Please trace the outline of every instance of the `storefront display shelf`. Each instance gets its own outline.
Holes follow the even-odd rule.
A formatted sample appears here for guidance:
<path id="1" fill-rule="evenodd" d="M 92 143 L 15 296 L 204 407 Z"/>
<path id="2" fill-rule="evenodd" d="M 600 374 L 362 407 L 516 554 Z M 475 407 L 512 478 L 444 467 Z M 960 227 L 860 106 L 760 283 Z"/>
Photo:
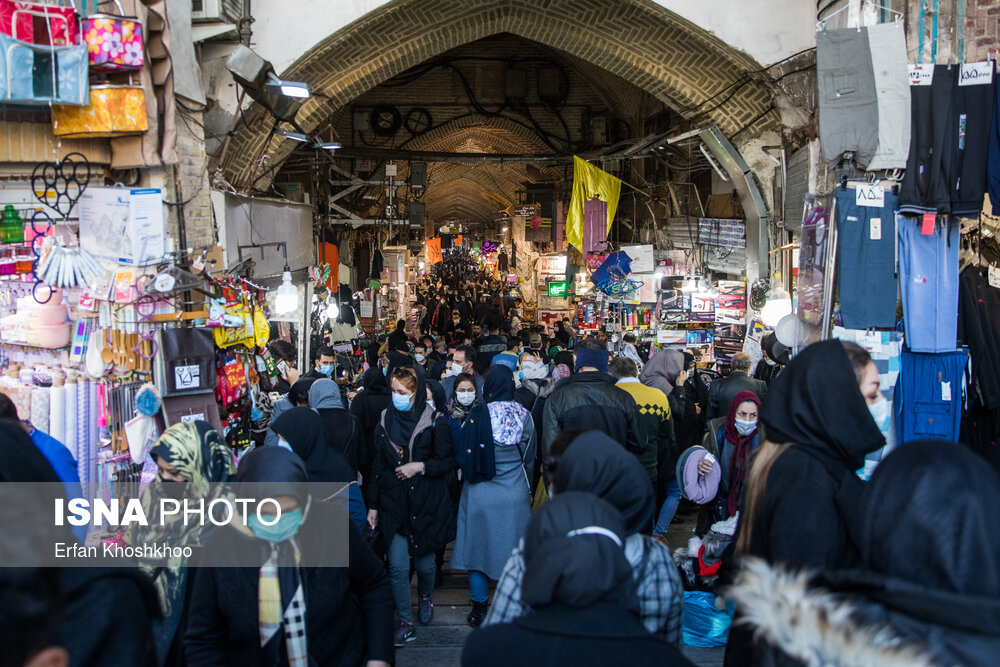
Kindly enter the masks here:
<path id="1" fill-rule="evenodd" d="M 5 346 L 12 346 L 43 350 L 48 350 L 54 352 L 63 351 L 67 351 L 71 349 L 72 345 L 68 345 L 56 348 L 51 348 L 22 342 L 0 341 L 0 347 Z"/>

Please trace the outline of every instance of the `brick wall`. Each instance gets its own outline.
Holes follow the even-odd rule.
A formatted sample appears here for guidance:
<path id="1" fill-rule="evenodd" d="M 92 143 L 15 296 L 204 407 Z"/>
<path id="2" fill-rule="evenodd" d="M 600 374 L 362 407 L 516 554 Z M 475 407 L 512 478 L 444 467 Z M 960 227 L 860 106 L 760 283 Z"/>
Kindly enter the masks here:
<path id="1" fill-rule="evenodd" d="M 995 49 L 1000 47 L 1000 0 L 968 0 L 966 19 L 966 61 L 977 61 L 985 59 L 989 48 Z"/>
<path id="2" fill-rule="evenodd" d="M 660 101 L 691 113 L 694 108 L 739 80 L 743 72 L 760 67 L 752 59 L 663 8 L 642 0 L 549 0 L 543 3 L 533 0 L 399 0 L 369 14 L 365 18 L 332 35 L 288 70 L 287 78 L 308 81 L 319 94 L 304 105 L 298 121 L 309 132 L 326 123 L 333 113 L 385 80 L 446 51 L 494 34 L 511 33 L 552 47 L 593 64 L 642 89 Z M 731 134 L 765 112 L 771 104 L 770 90 L 756 81 L 743 85 L 732 101 L 706 112 L 710 120 Z M 237 188 L 247 183 L 254 159 L 265 150 L 266 130 L 237 134 L 224 166 L 225 177 Z M 286 157 L 292 147 L 288 141 L 276 140 L 267 148 L 268 166 Z M 760 132 L 778 124 L 773 113 L 754 126 Z M 247 121 L 252 128 L 262 113 L 259 109 L 250 111 Z"/>
<path id="3" fill-rule="evenodd" d="M 171 200 L 181 197 L 183 201 L 191 200 L 184 207 L 186 238 L 188 248 L 213 244 L 218 239 L 212 211 L 206 161 L 204 130 L 202 126 L 203 113 L 179 109 L 177 119 L 177 150 L 179 162 L 173 169 L 171 186 L 179 182 L 181 192 L 176 192 L 173 187 L 168 186 L 168 192 L 172 192 Z M 171 234 L 177 241 L 177 207 L 170 207 Z"/>

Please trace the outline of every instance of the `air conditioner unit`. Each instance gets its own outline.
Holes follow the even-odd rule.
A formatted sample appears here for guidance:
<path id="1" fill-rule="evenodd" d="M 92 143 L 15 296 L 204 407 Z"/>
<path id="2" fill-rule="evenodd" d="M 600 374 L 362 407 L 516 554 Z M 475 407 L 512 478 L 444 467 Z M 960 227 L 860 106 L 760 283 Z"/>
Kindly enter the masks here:
<path id="1" fill-rule="evenodd" d="M 216 22 L 221 21 L 235 24 L 239 21 L 242 11 L 240 0 L 192 0 L 192 20 L 196 22 Z"/>

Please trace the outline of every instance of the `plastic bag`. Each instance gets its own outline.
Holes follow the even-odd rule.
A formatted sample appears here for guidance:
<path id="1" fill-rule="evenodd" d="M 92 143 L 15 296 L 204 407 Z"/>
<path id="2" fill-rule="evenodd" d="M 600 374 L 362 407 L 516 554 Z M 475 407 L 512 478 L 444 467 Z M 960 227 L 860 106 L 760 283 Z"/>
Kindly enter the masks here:
<path id="1" fill-rule="evenodd" d="M 733 603 L 727 603 L 727 608 L 724 612 L 715 607 L 715 595 L 711 593 L 695 591 L 686 591 L 684 595 L 683 634 L 683 640 L 686 645 L 706 648 L 726 646 L 733 613 Z"/>

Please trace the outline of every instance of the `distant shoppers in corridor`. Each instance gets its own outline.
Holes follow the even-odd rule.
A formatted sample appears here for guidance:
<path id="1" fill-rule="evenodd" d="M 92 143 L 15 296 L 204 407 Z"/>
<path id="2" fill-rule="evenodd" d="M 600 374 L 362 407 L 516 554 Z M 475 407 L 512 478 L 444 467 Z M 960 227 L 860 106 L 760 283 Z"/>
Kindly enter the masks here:
<path id="1" fill-rule="evenodd" d="M 752 391 L 762 402 L 766 394 L 768 385 L 763 381 L 748 377 L 753 360 L 745 353 L 741 352 L 734 355 L 731 362 L 732 372 L 725 378 L 715 380 L 711 385 L 709 392 L 709 419 L 726 416 L 731 402 L 734 396 L 743 391 Z"/>

